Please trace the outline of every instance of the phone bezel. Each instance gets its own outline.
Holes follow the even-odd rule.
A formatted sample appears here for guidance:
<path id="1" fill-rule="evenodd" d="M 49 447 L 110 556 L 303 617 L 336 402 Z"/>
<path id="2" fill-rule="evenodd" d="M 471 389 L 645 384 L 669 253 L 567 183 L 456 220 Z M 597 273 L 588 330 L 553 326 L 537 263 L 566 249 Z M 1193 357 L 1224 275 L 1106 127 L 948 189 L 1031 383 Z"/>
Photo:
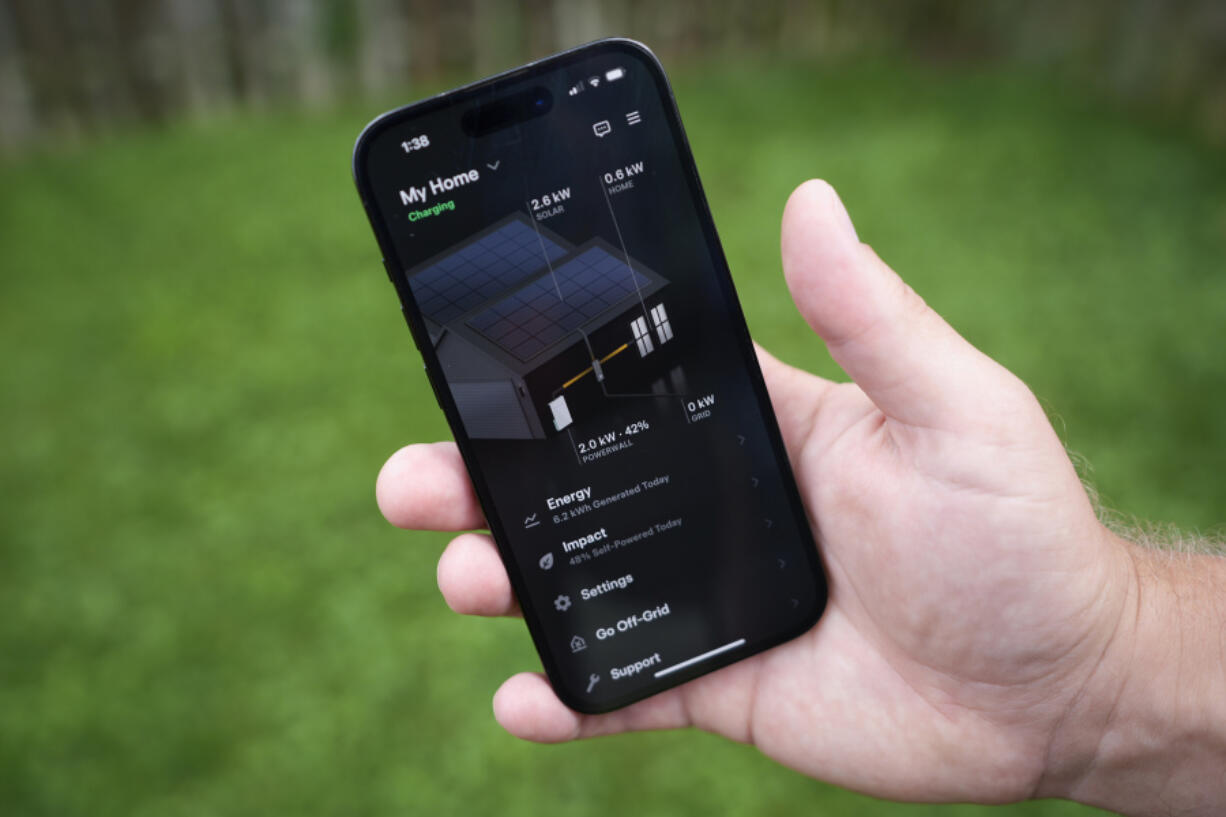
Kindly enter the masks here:
<path id="1" fill-rule="evenodd" d="M 624 38 L 609 38 L 591 42 L 393 110 L 378 116 L 363 129 L 355 144 L 352 169 L 358 192 L 383 254 L 384 267 L 400 298 L 403 314 L 423 360 L 428 380 L 449 424 L 524 615 L 524 619 L 555 693 L 571 709 L 589 715 L 614 710 L 680 685 L 795 638 L 813 627 L 822 615 L 828 598 L 826 576 L 812 533 L 736 292 L 670 84 L 656 55 L 642 43 Z M 507 543 L 505 528 L 494 510 L 492 494 L 481 472 L 442 371 L 428 341 L 424 320 L 413 298 L 392 238 L 376 203 L 366 164 L 368 145 L 386 129 L 440 109 L 470 102 L 503 86 L 561 69 L 597 54 L 620 52 L 638 57 L 647 66 L 662 103 L 703 233 L 716 268 L 715 275 L 731 316 L 729 330 L 733 332 L 756 398 L 797 528 L 810 541 L 803 543 L 816 591 L 814 607 L 797 617 L 798 624 L 738 649 L 677 672 L 653 686 L 595 704 L 573 693 L 567 686 L 532 603 L 521 567 Z"/>

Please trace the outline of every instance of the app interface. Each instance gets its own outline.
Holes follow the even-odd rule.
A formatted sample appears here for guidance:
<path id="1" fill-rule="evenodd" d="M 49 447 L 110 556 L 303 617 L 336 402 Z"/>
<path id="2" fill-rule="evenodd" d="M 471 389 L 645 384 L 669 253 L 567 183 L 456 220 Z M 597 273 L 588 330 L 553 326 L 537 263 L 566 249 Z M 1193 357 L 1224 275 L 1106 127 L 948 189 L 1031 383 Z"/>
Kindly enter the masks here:
<path id="1" fill-rule="evenodd" d="M 628 50 L 612 50 L 528 75 L 388 127 L 371 139 L 362 171 L 396 254 L 389 271 L 411 295 L 442 378 L 434 386 L 453 401 L 518 574 L 523 606 L 536 618 L 555 685 L 566 701 L 583 709 L 605 708 L 667 686 L 778 642 L 813 621 L 826 598 L 810 535 L 789 480 L 786 460 L 776 452 L 746 363 L 747 347 L 738 334 L 741 318 L 687 169 L 686 150 L 659 77 L 644 57 Z M 546 111 L 494 129 L 471 110 L 509 96 Z"/>

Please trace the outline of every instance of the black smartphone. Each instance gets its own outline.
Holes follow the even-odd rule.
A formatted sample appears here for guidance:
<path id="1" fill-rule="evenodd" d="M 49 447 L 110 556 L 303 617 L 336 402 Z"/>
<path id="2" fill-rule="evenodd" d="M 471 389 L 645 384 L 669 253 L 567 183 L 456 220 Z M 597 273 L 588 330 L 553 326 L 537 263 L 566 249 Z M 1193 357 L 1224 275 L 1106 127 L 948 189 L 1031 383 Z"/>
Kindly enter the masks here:
<path id="1" fill-rule="evenodd" d="M 357 141 L 353 160 L 356 183 L 436 396 L 453 431 L 548 676 L 561 700 L 577 711 L 596 713 L 623 706 L 779 644 L 814 626 L 826 603 L 825 579 L 742 314 L 667 79 L 655 55 L 636 41 L 610 39 L 589 44 L 385 114 L 367 126 Z"/>

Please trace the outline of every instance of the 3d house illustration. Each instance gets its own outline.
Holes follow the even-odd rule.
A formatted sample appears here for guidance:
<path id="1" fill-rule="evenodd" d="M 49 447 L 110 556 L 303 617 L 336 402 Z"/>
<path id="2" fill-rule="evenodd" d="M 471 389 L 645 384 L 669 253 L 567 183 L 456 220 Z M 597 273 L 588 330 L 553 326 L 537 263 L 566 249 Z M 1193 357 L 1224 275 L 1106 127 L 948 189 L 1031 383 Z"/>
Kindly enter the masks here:
<path id="1" fill-rule="evenodd" d="M 674 336 L 666 296 L 668 281 L 597 237 L 577 247 L 516 213 L 408 272 L 408 281 L 427 324 L 452 395 L 470 437 L 492 439 L 543 439 L 589 414 L 610 397 L 646 391 L 646 385 L 666 366 L 662 349 Z"/>

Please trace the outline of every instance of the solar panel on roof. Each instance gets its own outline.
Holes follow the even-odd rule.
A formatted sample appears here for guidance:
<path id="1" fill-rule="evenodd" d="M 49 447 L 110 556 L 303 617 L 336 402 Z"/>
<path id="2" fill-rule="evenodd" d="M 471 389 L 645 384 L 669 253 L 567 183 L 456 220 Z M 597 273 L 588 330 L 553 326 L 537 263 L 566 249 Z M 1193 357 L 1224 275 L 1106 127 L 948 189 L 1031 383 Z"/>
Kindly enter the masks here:
<path id="1" fill-rule="evenodd" d="M 545 274 L 522 288 L 473 315 L 466 323 L 506 351 L 524 362 L 561 340 L 570 332 L 632 295 L 637 287 L 647 287 L 651 281 L 627 266 L 625 262 L 597 246 L 585 251 L 554 269 L 554 275 Z"/>
<path id="2" fill-rule="evenodd" d="M 551 262 L 566 254 L 566 249 L 544 235 L 539 235 L 531 225 L 521 220 L 515 219 L 417 272 L 408 281 L 422 313 L 439 324 L 445 324 L 490 298 L 519 284 L 546 267 L 546 257 Z"/>

